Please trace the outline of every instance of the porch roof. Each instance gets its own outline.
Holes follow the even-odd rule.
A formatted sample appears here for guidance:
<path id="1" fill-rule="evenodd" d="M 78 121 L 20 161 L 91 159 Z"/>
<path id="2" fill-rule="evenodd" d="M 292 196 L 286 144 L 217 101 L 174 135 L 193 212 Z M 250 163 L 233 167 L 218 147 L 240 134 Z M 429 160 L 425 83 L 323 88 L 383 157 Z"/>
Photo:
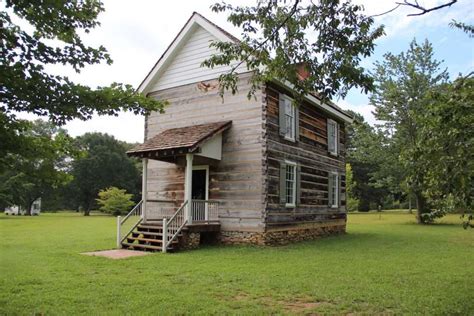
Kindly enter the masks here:
<path id="1" fill-rule="evenodd" d="M 127 155 L 132 156 L 146 158 L 155 158 L 180 155 L 190 153 L 199 152 L 199 147 L 214 136 L 230 128 L 232 121 L 223 121 L 218 122 L 174 128 L 165 130 L 135 147 L 127 152 Z"/>

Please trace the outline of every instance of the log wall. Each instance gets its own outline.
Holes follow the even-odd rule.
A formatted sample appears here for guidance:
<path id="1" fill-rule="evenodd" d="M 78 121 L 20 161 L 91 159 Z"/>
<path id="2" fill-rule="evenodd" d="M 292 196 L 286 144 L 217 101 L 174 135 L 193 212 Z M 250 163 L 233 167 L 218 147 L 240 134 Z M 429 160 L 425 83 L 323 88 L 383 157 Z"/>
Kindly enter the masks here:
<path id="1" fill-rule="evenodd" d="M 285 140 L 279 133 L 279 88 L 269 84 L 264 92 L 266 103 L 264 111 L 264 123 L 266 131 L 264 138 L 264 173 L 266 177 L 264 181 L 265 185 L 263 189 L 265 209 L 265 219 L 267 230 L 311 222 L 328 222 L 345 217 L 345 133 L 344 122 L 330 116 L 339 123 L 340 130 L 339 156 L 329 156 L 327 142 L 327 122 L 328 114 L 308 103 L 299 104 L 299 141 L 295 142 Z M 286 160 L 292 161 L 301 166 L 300 183 L 300 203 L 291 209 L 280 203 L 279 172 L 280 163 Z M 328 174 L 331 170 L 340 173 L 341 201 L 339 208 L 329 208 L 328 203 Z"/>
<path id="2" fill-rule="evenodd" d="M 264 231 L 262 193 L 263 189 L 262 144 L 263 127 L 262 122 L 262 93 L 258 91 L 255 99 L 248 100 L 246 95 L 249 88 L 248 81 L 249 75 L 245 74 L 239 82 L 239 93 L 235 95 L 226 94 L 223 100 L 218 94 L 216 81 L 201 83 L 190 84 L 151 93 L 155 98 L 168 100 L 169 104 L 164 114 L 153 113 L 146 119 L 145 132 L 147 139 L 166 129 L 219 121 L 232 120 L 232 127 L 223 133 L 222 161 L 210 164 L 209 199 L 220 200 L 221 230 L 238 231 Z M 185 161 L 181 160 L 176 164 L 150 160 L 149 165 L 148 196 L 152 199 L 165 199 L 176 200 L 181 203 L 184 197 L 184 175 Z M 204 90 L 203 87 L 212 87 Z"/>

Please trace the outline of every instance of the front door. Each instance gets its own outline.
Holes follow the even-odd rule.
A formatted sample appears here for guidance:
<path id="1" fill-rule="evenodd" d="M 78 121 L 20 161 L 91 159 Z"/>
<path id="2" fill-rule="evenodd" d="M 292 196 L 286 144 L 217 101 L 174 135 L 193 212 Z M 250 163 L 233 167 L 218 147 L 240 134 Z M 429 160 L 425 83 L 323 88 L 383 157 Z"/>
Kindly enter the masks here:
<path id="1" fill-rule="evenodd" d="M 193 170 L 192 179 L 192 194 L 191 192 L 193 202 L 192 203 L 192 216 L 194 221 L 204 221 L 206 216 L 206 203 L 203 201 L 207 200 L 207 190 L 208 172 L 207 168 L 205 169 L 199 169 Z"/>
<path id="2" fill-rule="evenodd" d="M 192 199 L 195 200 L 206 200 L 207 174 L 207 170 L 203 169 L 199 169 L 201 170 L 193 170 L 192 179 Z"/>

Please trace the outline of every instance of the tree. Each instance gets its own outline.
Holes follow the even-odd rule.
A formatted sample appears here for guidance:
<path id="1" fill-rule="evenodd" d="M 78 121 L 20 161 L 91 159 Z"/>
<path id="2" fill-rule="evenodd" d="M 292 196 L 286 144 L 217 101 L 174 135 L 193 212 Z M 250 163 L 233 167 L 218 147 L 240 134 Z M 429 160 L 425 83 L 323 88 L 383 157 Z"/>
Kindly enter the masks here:
<path id="1" fill-rule="evenodd" d="M 422 118 L 430 101 L 427 95 L 430 90 L 447 81 L 448 77 L 447 71 L 440 68 L 441 63 L 433 59 L 433 52 L 432 45 L 426 40 L 421 46 L 413 39 L 407 52 L 403 52 L 398 55 L 386 54 L 383 61 L 375 63 L 375 70 L 373 74 L 376 79 L 376 90 L 370 97 L 370 103 L 375 106 L 375 115 L 378 120 L 384 121 L 383 127 L 388 135 L 387 139 L 391 148 L 396 150 L 393 156 L 398 157 L 404 172 L 404 179 L 409 189 L 414 195 L 416 199 L 418 212 L 417 218 L 420 223 L 426 223 L 423 214 L 429 213 L 430 209 L 424 189 L 426 185 L 427 165 L 423 158 L 426 147 L 420 136 L 420 130 L 422 126 Z"/>
<path id="2" fill-rule="evenodd" d="M 441 85 L 430 91 L 427 97 L 429 102 L 421 119 L 420 140 L 425 147 L 421 154 L 421 160 L 427 165 L 426 184 L 426 195 L 430 200 L 434 210 L 441 215 L 454 210 L 464 213 L 472 213 L 474 206 L 474 108 L 474 78 L 468 77 L 460 77 L 453 82 Z"/>
<path id="3" fill-rule="evenodd" d="M 101 190 L 98 194 L 99 198 L 95 200 L 101 205 L 100 210 L 106 213 L 111 214 L 115 216 L 123 214 L 127 212 L 135 203 L 131 200 L 133 195 L 131 194 L 127 194 L 125 190 L 114 187 L 110 187 L 105 190 Z"/>
<path id="4" fill-rule="evenodd" d="M 400 187 L 400 181 L 398 173 L 398 169 L 394 163 L 394 157 L 387 143 L 385 133 L 369 125 L 360 114 L 352 111 L 348 111 L 354 118 L 354 122 L 347 127 L 347 162 L 351 165 L 354 183 L 352 190 L 352 196 L 358 199 L 358 211 L 369 211 L 371 207 L 376 207 L 379 205 L 383 205 L 390 199 L 390 195 L 397 195 Z"/>
<path id="5" fill-rule="evenodd" d="M 277 1 L 257 1 L 257 5 L 248 7 L 217 3 L 212 6 L 213 12 L 229 11 L 228 21 L 242 30 L 242 41 L 224 42 L 215 42 L 211 44 L 219 51 L 203 63 L 204 66 L 213 67 L 224 65 L 231 65 L 233 70 L 219 76 L 221 95 L 226 90 L 236 91 L 238 77 L 234 70 L 243 63 L 253 73 L 249 98 L 260 84 L 274 78 L 291 83 L 295 88 L 297 98 L 314 91 L 325 97 L 329 98 L 337 94 L 344 96 L 351 87 L 358 87 L 365 91 L 372 89 L 372 78 L 360 65 L 361 58 L 369 56 L 373 52 L 375 40 L 383 35 L 383 27 L 373 27 L 374 21 L 372 17 L 364 15 L 362 6 L 353 4 L 349 1 L 331 0 L 312 2 L 306 5 L 299 0 L 291 2 Z M 310 76 L 304 80 L 300 80 L 296 70 L 303 65 Z"/>
<path id="6" fill-rule="evenodd" d="M 76 139 L 76 145 L 82 153 L 80 156 L 73 161 L 71 174 L 73 178 L 68 190 L 72 193 L 76 207 L 82 207 L 86 216 L 90 214 L 91 209 L 95 206 L 96 198 L 100 190 L 113 186 L 120 187 L 133 194 L 138 195 L 140 188 L 140 173 L 134 160 L 126 156 L 126 147 L 123 142 L 118 141 L 110 135 L 98 133 L 88 133 Z"/>
<path id="7" fill-rule="evenodd" d="M 85 120 L 90 119 L 94 113 L 102 115 L 114 115 L 123 110 L 145 115 L 157 110 L 161 112 L 165 103 L 136 93 L 132 86 L 116 83 L 108 87 L 99 87 L 95 89 L 75 83 L 65 76 L 48 74 L 44 66 L 61 64 L 69 66 L 79 73 L 85 66 L 104 62 L 111 64 L 112 60 L 104 47 L 93 48 L 84 44 L 79 35 L 80 32 L 88 33 L 100 24 L 97 20 L 98 14 L 104 10 L 102 3 L 96 0 L 42 1 L 18 1 L 6 0 L 5 9 L 0 12 L 0 40 L 1 44 L 0 65 L 0 138 L 3 142 L 0 151 L 0 158 L 9 152 L 22 153 L 16 144 L 22 143 L 22 132 L 25 127 L 15 116 L 15 112 L 27 112 L 46 117 L 54 124 L 61 125 L 74 118 Z M 28 24 L 27 28 L 20 26 Z"/>
<path id="8" fill-rule="evenodd" d="M 64 130 L 56 127 L 52 124 L 41 120 L 38 120 L 32 123 L 21 122 L 25 129 L 23 139 L 24 144 L 28 144 L 29 150 L 24 152 L 20 155 L 10 153 L 1 159 L 6 168 L 0 171 L 0 196 L 1 204 L 10 205 L 20 205 L 25 209 L 29 216 L 32 203 L 37 199 L 46 195 L 68 182 L 70 179 L 66 171 L 67 159 L 73 151 L 71 147 L 71 140 Z"/>
<path id="9" fill-rule="evenodd" d="M 346 172 L 345 177 L 346 183 L 347 205 L 347 210 L 350 211 L 354 211 L 358 210 L 359 200 L 356 198 L 354 190 L 357 184 L 354 180 L 353 178 L 353 174 L 351 165 L 348 163 L 346 163 Z"/>

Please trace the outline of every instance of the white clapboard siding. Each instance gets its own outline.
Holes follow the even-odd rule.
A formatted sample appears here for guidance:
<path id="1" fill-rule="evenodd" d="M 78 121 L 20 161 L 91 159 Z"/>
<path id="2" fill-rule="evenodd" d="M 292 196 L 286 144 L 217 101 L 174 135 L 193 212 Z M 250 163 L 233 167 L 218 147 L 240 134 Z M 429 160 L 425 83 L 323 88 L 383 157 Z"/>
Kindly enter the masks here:
<path id="1" fill-rule="evenodd" d="M 232 68 L 229 66 L 221 66 L 213 68 L 201 67 L 202 62 L 218 51 L 214 48 L 209 46 L 212 41 L 218 41 L 216 37 L 199 25 L 195 24 L 188 37 L 182 46 L 178 48 L 176 52 L 164 69 L 157 77 L 150 91 L 157 91 L 170 88 L 207 80 L 218 78 L 220 74 L 227 72 Z M 238 73 L 245 72 L 246 70 L 245 64 L 241 64 L 237 70 Z"/>

